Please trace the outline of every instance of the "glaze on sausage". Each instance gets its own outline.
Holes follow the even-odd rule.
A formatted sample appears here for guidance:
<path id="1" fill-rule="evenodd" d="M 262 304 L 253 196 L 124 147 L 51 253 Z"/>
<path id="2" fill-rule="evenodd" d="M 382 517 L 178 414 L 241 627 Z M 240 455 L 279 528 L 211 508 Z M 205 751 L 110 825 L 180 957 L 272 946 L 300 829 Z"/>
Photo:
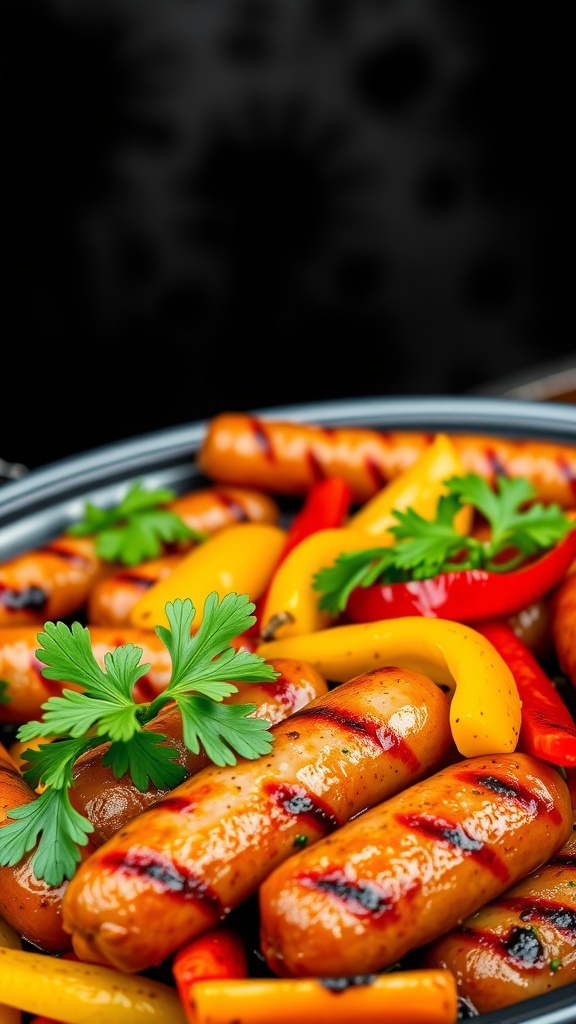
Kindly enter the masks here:
<path id="1" fill-rule="evenodd" d="M 40 673 L 44 665 L 37 657 L 39 628 L 34 626 L 11 627 L 0 628 L 0 681 L 3 700 L 0 704 L 0 722 L 19 724 L 40 718 L 42 714 L 41 706 L 50 696 L 60 694 L 63 688 L 80 690 L 78 684 L 47 679 Z M 142 662 L 151 665 L 150 669 L 137 683 L 134 689 L 134 699 L 139 702 L 147 702 L 163 691 L 170 680 L 172 665 L 168 650 L 154 631 L 131 628 L 114 629 L 103 627 L 89 627 L 93 653 L 100 666 L 104 666 L 104 654 L 113 651 L 119 646 L 130 643 L 142 649 Z"/>
<path id="2" fill-rule="evenodd" d="M 17 555 L 0 565 L 0 626 L 42 625 L 49 620 L 65 619 L 85 606 L 92 588 L 100 581 L 119 569 L 118 563 L 109 563 L 99 559 L 94 536 L 77 537 L 64 533 L 38 548 Z M 165 506 L 179 516 L 189 528 L 202 533 L 213 533 L 228 525 L 244 521 L 270 522 L 276 524 L 280 517 L 280 510 L 274 498 L 251 488 L 209 487 L 180 496 Z M 193 540 L 176 545 L 182 552 L 192 547 L 197 541 Z"/>
<path id="3" fill-rule="evenodd" d="M 107 963 L 132 973 L 160 963 L 187 941 L 216 923 L 256 891 L 265 876 L 303 844 L 312 844 L 360 812 L 433 770 L 452 747 L 447 700 L 440 688 L 420 673 L 387 667 L 358 677 L 315 699 L 287 719 L 272 727 L 274 742 L 271 753 L 255 760 L 240 759 L 234 767 L 208 766 L 137 817 L 92 854 L 72 879 L 63 902 L 64 927 L 72 936 L 74 950 L 82 960 Z"/>
<path id="4" fill-rule="evenodd" d="M 567 784 L 553 767 L 528 755 L 516 753 L 474 757 L 448 766 L 369 810 L 313 846 L 298 853 L 270 873 L 259 889 L 262 951 L 271 970 L 279 976 L 345 976 L 383 970 L 402 959 L 409 952 L 432 941 L 550 858 L 567 840 L 572 830 L 572 806 Z"/>
<path id="5" fill-rule="evenodd" d="M 197 466 L 210 480 L 255 487 L 281 495 L 300 495 L 305 493 L 315 481 L 331 475 L 340 475 L 347 479 L 352 488 L 354 503 L 364 503 L 393 478 L 411 466 L 434 440 L 434 434 L 414 431 L 382 431 L 360 427 L 332 427 L 260 418 L 245 413 L 225 412 L 213 417 L 208 423 L 206 433 L 197 455 Z M 496 474 L 527 478 L 534 486 L 541 500 L 555 501 L 567 508 L 576 504 L 576 446 L 535 440 L 516 440 L 482 435 L 458 434 L 451 435 L 466 472 L 474 472 L 493 482 Z"/>
<path id="6" fill-rule="evenodd" d="M 550 632 L 554 648 L 561 670 L 576 687 L 576 573 L 572 573 L 564 579 L 554 591 L 551 596 L 549 604 L 549 612 Z"/>
<path id="7" fill-rule="evenodd" d="M 91 588 L 86 604 L 86 615 L 88 624 L 111 628 L 123 628 L 130 625 L 130 611 L 145 591 L 169 574 L 182 561 L 183 553 L 173 552 L 157 559 L 147 560 L 136 566 L 123 568 L 102 579 Z"/>
<path id="8" fill-rule="evenodd" d="M 576 836 L 574 832 L 563 847 L 545 864 L 430 945 L 423 955 L 423 966 L 447 969 L 456 977 L 459 995 L 472 1004 L 479 1013 L 487 1013 L 557 989 L 576 980 Z"/>
<path id="9" fill-rule="evenodd" d="M 15 866 L 0 866 L 0 914 L 18 933 L 21 937 L 41 950 L 53 954 L 61 953 L 71 948 L 71 940 L 62 927 L 61 911 L 62 897 L 67 885 L 67 881 L 56 887 L 49 886 L 43 881 L 37 879 L 32 868 L 34 850 L 29 853 Z M 0 743 L 0 829 L 9 822 L 7 812 L 13 808 L 27 804 L 36 799 L 36 795 L 23 778 L 17 766 L 4 746 Z"/>
<path id="10" fill-rule="evenodd" d="M 94 846 L 99 846 L 139 813 L 156 802 L 170 791 L 151 785 L 144 793 L 137 789 L 128 774 L 118 780 L 110 767 L 103 766 L 102 759 L 109 747 L 108 743 L 95 748 L 77 760 L 73 769 L 74 784 L 69 793 L 71 802 L 78 811 L 90 820 L 95 830 L 90 837 Z M 282 674 L 272 683 L 237 683 L 238 690 L 223 701 L 227 703 L 256 705 L 253 716 L 276 724 L 328 690 L 327 683 L 318 671 L 305 663 L 292 659 L 277 658 L 269 663 Z M 181 714 L 173 705 L 165 708 L 145 729 L 166 735 L 165 743 L 178 751 L 178 762 L 185 768 L 187 779 L 211 763 L 203 747 L 196 754 L 187 749 L 183 739 Z"/>

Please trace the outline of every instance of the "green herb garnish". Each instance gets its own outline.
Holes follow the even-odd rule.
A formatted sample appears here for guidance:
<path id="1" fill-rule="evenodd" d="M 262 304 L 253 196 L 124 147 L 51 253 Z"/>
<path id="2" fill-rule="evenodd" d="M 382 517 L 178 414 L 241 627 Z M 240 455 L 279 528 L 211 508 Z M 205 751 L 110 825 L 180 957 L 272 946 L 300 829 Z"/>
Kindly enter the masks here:
<path id="1" fill-rule="evenodd" d="M 525 506 L 535 497 L 535 489 L 527 479 L 498 477 L 494 490 L 485 479 L 473 472 L 445 481 L 448 493 L 439 497 L 436 518 L 428 521 L 411 509 L 393 511 L 398 523 L 389 529 L 396 539 L 395 545 L 344 553 L 330 566 L 321 569 L 313 578 L 313 588 L 321 593 L 319 607 L 334 615 L 344 611 L 351 591 L 356 587 L 367 587 L 377 582 L 384 584 L 431 578 L 445 572 L 479 568 L 498 573 L 510 572 L 528 558 L 562 540 L 575 525 L 557 504 L 544 505 L 538 502 Z M 455 525 L 456 515 L 466 505 L 470 505 L 485 518 L 490 528 L 490 538 L 482 540 L 459 533 Z"/>
<path id="2" fill-rule="evenodd" d="M 177 514 L 164 506 L 175 498 L 175 492 L 169 489 L 144 490 L 140 481 L 135 481 L 119 504 L 109 509 L 102 509 L 89 502 L 85 503 L 83 520 L 67 528 L 67 532 L 75 536 L 96 535 L 96 550 L 99 557 L 106 561 L 119 561 L 126 565 L 135 565 L 147 559 L 157 558 L 162 552 L 164 544 L 190 540 L 203 541 L 207 535 L 189 528 Z"/>
<path id="3" fill-rule="evenodd" d="M 149 703 L 135 703 L 132 694 L 135 683 L 149 670 L 150 664 L 141 664 L 142 649 L 128 643 L 104 655 L 104 670 L 93 656 L 89 630 L 79 623 L 47 622 L 38 637 L 41 646 L 35 655 L 47 666 L 41 670 L 45 678 L 79 684 L 83 692 L 64 689 L 61 695 L 50 697 L 43 705 L 42 721 L 23 724 L 16 734 L 23 742 L 38 736 L 54 740 L 22 754 L 29 766 L 23 776 L 34 790 L 41 782 L 46 787 L 36 800 L 6 813 L 11 821 L 0 830 L 0 865 L 14 865 L 37 844 L 33 865 L 35 875 L 54 887 L 73 875 L 80 857 L 79 846 L 85 846 L 94 826 L 71 806 L 68 791 L 73 783 L 72 769 L 79 756 L 102 743 L 111 743 L 102 764 L 111 766 L 117 779 L 128 772 L 136 788 L 145 792 L 150 781 L 157 787 L 174 788 L 186 775 L 175 749 L 162 744 L 166 735 L 143 729 L 167 703 L 175 702 L 182 718 L 184 744 L 195 754 L 203 747 L 215 765 L 235 765 L 236 753 L 251 760 L 269 752 L 273 741 L 268 722 L 251 716 L 256 704 L 223 704 L 223 699 L 238 690 L 235 682 L 273 682 L 280 674 L 259 655 L 231 647 L 231 640 L 254 624 L 254 606 L 246 595 L 226 594 L 219 603 L 216 591 L 205 600 L 203 619 L 196 635 L 190 635 L 195 609 L 190 599 L 170 601 L 165 607 L 170 628 L 156 626 L 156 632 L 170 653 L 173 673 L 165 690 Z"/>

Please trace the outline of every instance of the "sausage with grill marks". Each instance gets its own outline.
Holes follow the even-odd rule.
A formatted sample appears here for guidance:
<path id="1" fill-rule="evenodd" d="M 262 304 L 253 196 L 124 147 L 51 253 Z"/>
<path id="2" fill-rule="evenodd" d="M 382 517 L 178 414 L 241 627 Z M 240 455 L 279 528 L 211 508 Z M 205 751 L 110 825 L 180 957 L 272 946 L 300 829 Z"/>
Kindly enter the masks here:
<path id="1" fill-rule="evenodd" d="M 77 760 L 73 769 L 73 785 L 69 792 L 72 805 L 91 822 L 95 830 L 91 835 L 92 845 L 99 846 L 139 813 L 156 802 L 169 791 L 150 784 L 145 792 L 138 791 L 128 774 L 117 780 L 111 767 L 103 767 L 102 760 L 110 745 L 106 743 L 90 751 Z M 237 683 L 237 691 L 225 699 L 224 703 L 257 705 L 251 715 L 274 724 L 286 718 L 328 690 L 327 682 L 315 668 L 295 659 L 278 658 L 269 662 L 281 675 L 272 683 Z M 187 779 L 211 763 L 203 747 L 196 753 L 191 752 L 184 743 L 180 711 L 171 704 L 143 729 L 165 734 L 166 738 L 164 742 L 178 751 L 178 762 L 184 767 Z"/>
<path id="2" fill-rule="evenodd" d="M 382 970 L 402 959 L 409 952 L 432 941 L 549 859 L 567 840 L 572 830 L 573 813 L 568 785 L 554 767 L 531 756 L 519 753 L 472 757 L 449 766 L 369 810 L 308 849 L 298 853 L 268 875 L 259 889 L 262 951 L 271 970 L 279 976 L 343 976 Z"/>
<path id="3" fill-rule="evenodd" d="M 213 417 L 208 423 L 206 433 L 197 455 L 197 465 L 206 476 L 216 481 L 257 487 L 270 492 L 285 495 L 303 495 L 316 480 L 333 475 L 343 476 L 351 484 L 354 503 L 364 503 L 393 478 L 410 467 L 434 440 L 434 433 L 411 431 L 386 431 L 362 427 L 335 427 L 262 418 L 240 412 L 224 412 Z M 517 440 L 484 435 L 456 434 L 450 436 L 461 458 L 464 470 L 475 473 L 493 482 L 496 474 L 527 478 L 534 486 L 541 500 L 557 502 L 567 508 L 576 504 L 576 445 L 534 440 Z"/>
<path id="4" fill-rule="evenodd" d="M 119 569 L 119 564 L 104 561 L 96 554 L 96 536 L 75 537 L 67 532 L 35 549 L 15 556 L 0 565 L 0 626 L 42 625 L 49 620 L 65 619 L 85 606 L 93 587 Z M 210 534 L 235 523 L 249 521 L 278 523 L 281 511 L 275 500 L 268 494 L 249 488 L 221 487 L 214 486 L 190 492 L 167 503 L 165 507 L 179 516 L 190 529 Z M 196 539 L 178 543 L 177 549 L 183 552 L 195 545 Z"/>
<path id="5" fill-rule="evenodd" d="M 40 673 L 44 665 L 35 655 L 40 646 L 38 639 L 39 630 L 37 626 L 0 627 L 0 683 L 4 702 L 0 703 L 0 722 L 19 724 L 40 718 L 42 714 L 41 706 L 51 695 L 59 695 L 63 688 L 80 691 L 78 684 L 47 679 Z M 89 627 L 93 655 L 103 668 L 105 653 L 114 651 L 116 647 L 130 643 L 142 649 L 142 662 L 151 665 L 150 669 L 137 683 L 134 689 L 134 698 L 139 702 L 147 702 L 164 690 L 170 679 L 172 667 L 169 651 L 154 631 L 126 628 Z"/>
<path id="6" fill-rule="evenodd" d="M 430 945 L 422 956 L 424 965 L 448 970 L 456 977 L 459 996 L 468 999 L 480 1014 L 497 1010 L 556 989 L 576 980 L 576 836 L 574 832 L 563 847 L 548 862 Z"/>
<path id="7" fill-rule="evenodd" d="M 254 760 L 240 759 L 234 767 L 208 766 L 130 822 L 88 858 L 71 881 L 63 905 L 64 927 L 72 936 L 75 951 L 82 960 L 108 963 L 130 973 L 159 964 L 194 936 L 215 924 L 251 895 L 269 872 L 304 844 L 312 844 L 360 812 L 434 770 L 452 747 L 447 698 L 431 680 L 419 673 L 388 667 L 355 678 L 308 703 L 304 708 L 272 727 L 274 741 L 271 753 Z"/>

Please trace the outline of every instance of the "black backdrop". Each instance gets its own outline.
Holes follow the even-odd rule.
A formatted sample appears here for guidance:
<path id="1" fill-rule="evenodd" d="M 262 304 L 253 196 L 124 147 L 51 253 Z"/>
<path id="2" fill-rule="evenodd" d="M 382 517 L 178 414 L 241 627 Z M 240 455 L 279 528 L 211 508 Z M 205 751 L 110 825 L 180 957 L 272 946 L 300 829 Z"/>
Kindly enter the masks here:
<path id="1" fill-rule="evenodd" d="M 572 119 L 572 38 L 567 7 L 430 0 L 2 0 L 1 17 L 8 153 L 4 206 L 8 332 L 2 345 L 4 409 L 0 456 L 33 466 L 129 436 L 211 415 L 221 409 L 247 409 L 343 396 L 468 393 L 538 363 L 567 355 L 574 348 L 570 209 L 575 169 L 569 154 Z"/>

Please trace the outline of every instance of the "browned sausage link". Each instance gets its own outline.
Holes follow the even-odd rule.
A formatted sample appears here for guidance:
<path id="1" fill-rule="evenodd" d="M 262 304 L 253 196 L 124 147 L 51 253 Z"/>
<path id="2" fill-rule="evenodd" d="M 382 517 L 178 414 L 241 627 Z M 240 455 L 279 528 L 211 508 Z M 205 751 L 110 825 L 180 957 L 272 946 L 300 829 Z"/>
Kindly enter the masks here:
<path id="1" fill-rule="evenodd" d="M 531 874 L 428 947 L 423 956 L 424 966 L 446 968 L 456 975 L 459 995 L 469 1001 L 480 1014 L 500 1009 L 556 989 L 576 980 L 576 836 L 572 835 L 558 853 L 541 868 Z"/>
<path id="2" fill-rule="evenodd" d="M 117 780 L 111 768 L 102 766 L 102 759 L 110 744 L 102 744 L 78 760 L 73 769 L 74 783 L 69 795 L 73 806 L 93 823 L 95 830 L 91 837 L 93 845 L 100 845 L 144 809 L 155 803 L 169 791 L 152 785 L 144 792 L 139 792 L 128 775 Z M 294 659 L 277 658 L 270 663 L 281 674 L 272 684 L 237 684 L 238 690 L 226 699 L 226 703 L 256 704 L 253 716 L 276 724 L 328 690 L 327 683 L 317 670 L 302 662 Z M 186 747 L 183 740 L 181 716 L 179 710 L 170 705 L 145 729 L 166 735 L 165 743 L 177 750 L 179 763 L 184 767 L 187 779 L 209 764 L 210 760 L 203 748 L 196 755 Z"/>
<path id="3" fill-rule="evenodd" d="M 576 573 L 572 573 L 559 585 L 551 595 L 549 608 L 550 622 L 550 631 L 557 658 L 562 671 L 576 686 Z"/>
<path id="4" fill-rule="evenodd" d="M 268 493 L 248 487 L 213 486 L 190 492 L 175 499 L 167 506 L 180 517 L 190 529 L 211 534 L 229 525 L 247 521 L 278 524 L 280 520 L 280 509 L 277 503 Z"/>
<path id="5" fill-rule="evenodd" d="M 53 888 L 35 877 L 32 867 L 34 850 L 15 866 L 0 866 L 0 915 L 27 941 L 49 953 L 61 953 L 71 948 L 70 938 L 62 928 L 61 909 L 62 897 L 68 883 Z M 16 807 L 29 803 L 35 799 L 35 794 L 26 783 L 6 749 L 0 743 L 0 828 L 8 823 L 7 812 Z"/>
<path id="6" fill-rule="evenodd" d="M 90 625 L 119 628 L 130 626 L 130 611 L 139 598 L 155 583 L 169 575 L 184 556 L 183 552 L 175 552 L 156 559 L 146 561 L 137 566 L 125 568 L 99 581 L 91 590 L 88 596 L 86 606 L 87 620 Z"/>
<path id="7" fill-rule="evenodd" d="M 94 538 L 63 535 L 39 548 L 16 556 L 0 565 L 0 628 L 17 626 L 41 625 L 48 620 L 54 621 L 65 618 L 84 605 L 91 587 L 99 580 L 112 571 L 112 567 L 101 561 L 96 553 Z"/>
<path id="8" fill-rule="evenodd" d="M 185 495 L 175 500 L 170 506 L 190 528 L 199 532 L 212 534 L 229 525 L 245 521 L 276 523 L 280 522 L 280 509 L 275 500 L 263 492 L 244 488 L 214 487 Z M 178 550 L 171 551 L 159 558 L 147 560 L 136 566 L 123 568 L 108 575 L 92 587 L 87 599 L 86 609 L 88 623 L 101 626 L 118 627 L 130 626 L 130 610 L 146 590 L 173 570 L 191 544 L 187 542 L 175 546 Z"/>
<path id="9" fill-rule="evenodd" d="M 296 854 L 267 877 L 260 890 L 261 947 L 271 971 L 284 976 L 345 976 L 386 969 L 411 951 L 435 939 L 547 860 L 567 841 L 572 829 L 572 808 L 568 787 L 555 768 L 530 756 L 516 753 L 473 758 L 450 766 L 370 810 L 309 849 Z"/>
<path id="10" fill-rule="evenodd" d="M 40 672 L 44 666 L 35 655 L 39 647 L 38 637 L 39 629 L 35 626 L 23 626 L 16 628 L 3 627 L 0 631 L 0 681 L 4 702 L 0 703 L 0 721 L 18 724 L 41 717 L 41 705 L 52 695 L 60 694 L 64 686 L 69 689 L 81 689 L 77 684 L 47 680 Z M 134 696 L 137 701 L 143 702 L 151 700 L 166 687 L 170 678 L 172 666 L 168 650 L 154 631 L 123 628 L 90 627 L 90 634 L 94 656 L 100 665 L 104 666 L 104 653 L 113 651 L 117 647 L 131 642 L 142 650 L 142 663 L 151 665 L 150 670 L 139 680 L 134 689 Z"/>
<path id="11" fill-rule="evenodd" d="M 414 463 L 433 440 L 434 434 L 421 432 L 383 431 L 359 427 L 340 428 L 258 418 L 242 413 L 220 413 L 210 420 L 197 456 L 198 466 L 207 477 L 213 480 L 258 487 L 273 493 L 288 495 L 303 495 L 317 479 L 340 474 L 350 482 L 355 502 L 360 503 L 369 499 L 385 484 Z M 461 457 L 465 471 L 475 472 L 492 481 L 496 474 L 525 477 L 532 481 L 541 500 L 556 501 L 566 508 L 576 504 L 576 446 L 531 440 L 513 440 L 494 437 L 458 434 L 452 437 Z"/>
<path id="12" fill-rule="evenodd" d="M 0 627 L 36 624 L 43 625 L 45 621 L 63 619 L 83 608 L 94 585 L 118 569 L 118 564 L 104 562 L 97 556 L 94 536 L 74 537 L 66 533 L 39 548 L 16 556 L 0 565 Z M 211 533 L 233 523 L 249 520 L 277 523 L 280 517 L 279 507 L 272 497 L 249 488 L 209 487 L 180 496 L 166 506 L 180 516 L 190 528 L 200 532 Z M 189 549 L 196 541 L 179 544 L 181 550 Z"/>
<path id="13" fill-rule="evenodd" d="M 451 747 L 448 702 L 440 689 L 422 674 L 387 667 L 345 682 L 274 726 L 274 743 L 270 755 L 224 768 L 209 765 L 120 830 L 88 859 L 72 879 L 63 908 L 65 928 L 72 934 L 75 951 L 82 960 L 107 962 L 129 972 L 159 964 L 187 941 L 222 918 L 252 894 L 269 872 L 302 845 L 312 844 L 352 816 L 433 770 Z"/>

